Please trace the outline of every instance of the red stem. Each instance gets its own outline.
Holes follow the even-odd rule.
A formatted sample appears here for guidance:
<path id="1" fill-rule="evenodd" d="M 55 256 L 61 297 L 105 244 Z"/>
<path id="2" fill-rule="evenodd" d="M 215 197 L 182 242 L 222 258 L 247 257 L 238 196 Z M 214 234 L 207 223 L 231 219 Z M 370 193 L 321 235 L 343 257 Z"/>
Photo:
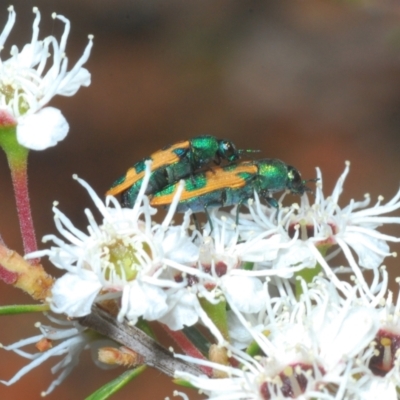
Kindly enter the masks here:
<path id="1" fill-rule="evenodd" d="M 160 324 L 165 331 L 180 347 L 186 354 L 192 357 L 204 360 L 207 360 L 203 355 L 185 335 L 182 331 L 174 331 L 168 328 L 168 326 L 164 324 Z M 209 376 L 212 376 L 212 369 L 209 367 L 198 365 L 198 366 L 203 372 Z"/>
<path id="2" fill-rule="evenodd" d="M 26 254 L 37 250 L 37 245 L 35 232 L 32 217 L 28 189 L 27 166 L 28 150 L 26 150 L 25 157 L 12 157 L 12 155 L 8 154 L 8 160 L 10 168 L 16 203 L 20 226 L 24 249 L 24 253 Z M 31 259 L 30 263 L 34 265 L 39 263 L 39 259 Z"/>
<path id="3" fill-rule="evenodd" d="M 36 236 L 34 230 L 29 198 L 27 172 L 27 165 L 29 150 L 20 144 L 17 139 L 16 127 L 17 123 L 12 115 L 5 111 L 0 109 L 0 146 L 6 154 L 12 178 L 13 185 L 23 244 L 25 254 L 32 252 L 37 250 Z M 34 265 L 39 264 L 39 259 L 31 259 L 29 264 Z"/>

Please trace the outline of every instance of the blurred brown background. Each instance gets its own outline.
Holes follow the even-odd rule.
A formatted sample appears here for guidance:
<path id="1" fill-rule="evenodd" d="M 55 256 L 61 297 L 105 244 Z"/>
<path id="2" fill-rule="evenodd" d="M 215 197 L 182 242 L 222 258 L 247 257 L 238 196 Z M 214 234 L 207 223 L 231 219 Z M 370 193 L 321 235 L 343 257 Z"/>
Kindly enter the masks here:
<path id="1" fill-rule="evenodd" d="M 400 180 L 400 8 L 395 1 L 296 1 L 205 0 L 197 1 L 173 0 L 85 0 L 49 1 L 13 0 L 18 21 L 2 53 L 2 59 L 8 58 L 10 44 L 21 45 L 31 39 L 32 7 L 37 5 L 42 13 L 41 36 L 53 34 L 60 38 L 63 24 L 50 18 L 53 11 L 70 18 L 72 25 L 67 54 L 72 66 L 87 44 L 87 33 L 95 34 L 95 44 L 87 67 L 92 75 L 92 85 L 79 91 L 73 98 L 56 98 L 51 104 L 60 108 L 70 124 L 70 134 L 60 145 L 42 152 L 32 152 L 30 158 L 30 184 L 33 213 L 39 239 L 45 234 L 55 232 L 51 209 L 53 200 L 59 200 L 61 209 L 83 230 L 87 225 L 82 209 L 93 206 L 87 194 L 71 177 L 74 172 L 84 178 L 101 194 L 134 162 L 167 144 L 204 133 L 232 139 L 239 148 L 258 148 L 263 157 L 279 158 L 299 168 L 305 178 L 314 177 L 316 165 L 323 170 L 325 192 L 329 194 L 347 159 L 353 163 L 341 204 L 345 205 L 352 198 L 361 199 L 365 192 L 371 193 L 374 202 L 379 193 L 390 199 L 398 189 Z M 86 354 L 81 363 L 66 381 L 50 395 L 51 399 L 83 399 L 121 371 L 103 372 L 95 367 Z M 22 251 L 7 164 L 4 156 L 0 156 L 0 231 L 7 244 L 18 251 Z M 23 378 L 19 383 L 11 387 L 0 386 L 0 399 L 20 398 L 37 399 L 52 380 L 50 368 L 56 362 L 52 360 Z M 162 374 L 146 372 L 145 378 L 132 383 L 113 398 L 118 399 L 161 399 L 172 394 L 173 388 Z M 38 316 L 20 316 L 1 318 L 0 341 L 6 344 L 37 333 L 33 326 Z M 27 361 L 2 351 L 0 357 L 0 379 L 8 379 Z M 0 304 L 29 303 L 28 297 L 0 283 Z M 0 1 L 0 30 L 6 21 L 8 2 Z M 399 268 L 395 258 L 387 261 L 393 280 Z M 399 235 L 400 227 L 386 231 Z"/>

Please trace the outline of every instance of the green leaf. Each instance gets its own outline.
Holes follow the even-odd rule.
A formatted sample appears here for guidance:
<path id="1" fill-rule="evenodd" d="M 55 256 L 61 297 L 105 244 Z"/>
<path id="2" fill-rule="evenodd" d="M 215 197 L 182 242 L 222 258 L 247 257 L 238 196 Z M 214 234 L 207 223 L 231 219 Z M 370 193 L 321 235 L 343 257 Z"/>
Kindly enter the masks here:
<path id="1" fill-rule="evenodd" d="M 147 321 L 142 318 L 139 318 L 138 322 L 136 323 L 136 327 L 138 328 L 145 333 L 150 337 L 156 340 L 156 336 L 154 332 L 150 326 Z"/>
<path id="2" fill-rule="evenodd" d="M 230 340 L 229 333 L 226 310 L 227 304 L 225 300 L 222 300 L 215 304 L 210 303 L 209 301 L 204 298 L 199 298 L 200 303 L 203 309 L 219 330 L 224 338 L 228 341 Z"/>
<path id="3" fill-rule="evenodd" d="M 109 382 L 100 388 L 84 400 L 103 400 L 107 399 L 121 389 L 128 383 L 133 379 L 140 375 L 147 367 L 146 365 L 142 365 L 134 369 L 125 372 L 115 379 Z"/>
<path id="4" fill-rule="evenodd" d="M 48 311 L 50 308 L 48 304 L 32 304 L 28 305 L 14 305 L 0 306 L 0 315 L 20 314 L 23 313 L 41 312 Z"/>
<path id="5" fill-rule="evenodd" d="M 183 333 L 200 352 L 207 358 L 208 356 L 210 346 L 210 342 L 199 330 L 196 326 L 192 326 L 188 327 L 185 326 L 182 330 Z"/>

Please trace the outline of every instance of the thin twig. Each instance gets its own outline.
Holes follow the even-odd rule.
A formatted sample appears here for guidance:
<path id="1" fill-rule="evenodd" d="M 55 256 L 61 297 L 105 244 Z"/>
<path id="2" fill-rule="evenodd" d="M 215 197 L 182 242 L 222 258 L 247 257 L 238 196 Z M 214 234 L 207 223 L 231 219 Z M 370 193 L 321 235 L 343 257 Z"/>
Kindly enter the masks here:
<path id="1" fill-rule="evenodd" d="M 142 356 L 146 364 L 159 370 L 170 377 L 174 377 L 174 372 L 178 370 L 197 375 L 203 374 L 196 366 L 175 358 L 172 352 L 166 349 L 153 339 L 148 336 L 142 331 L 136 327 L 118 322 L 115 317 L 95 306 L 93 306 L 91 314 L 79 319 L 79 323 L 83 326 L 90 328 L 133 350 Z"/>

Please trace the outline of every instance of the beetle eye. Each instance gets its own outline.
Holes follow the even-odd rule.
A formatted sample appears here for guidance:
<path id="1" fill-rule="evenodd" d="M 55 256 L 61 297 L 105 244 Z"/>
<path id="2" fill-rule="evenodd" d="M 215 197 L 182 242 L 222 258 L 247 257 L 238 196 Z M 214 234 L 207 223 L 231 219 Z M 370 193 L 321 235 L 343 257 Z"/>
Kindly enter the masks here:
<path id="1" fill-rule="evenodd" d="M 237 160 L 239 157 L 238 153 L 235 146 L 234 146 L 232 142 L 225 140 L 221 140 L 220 143 L 220 150 L 221 156 L 230 162 Z"/>

